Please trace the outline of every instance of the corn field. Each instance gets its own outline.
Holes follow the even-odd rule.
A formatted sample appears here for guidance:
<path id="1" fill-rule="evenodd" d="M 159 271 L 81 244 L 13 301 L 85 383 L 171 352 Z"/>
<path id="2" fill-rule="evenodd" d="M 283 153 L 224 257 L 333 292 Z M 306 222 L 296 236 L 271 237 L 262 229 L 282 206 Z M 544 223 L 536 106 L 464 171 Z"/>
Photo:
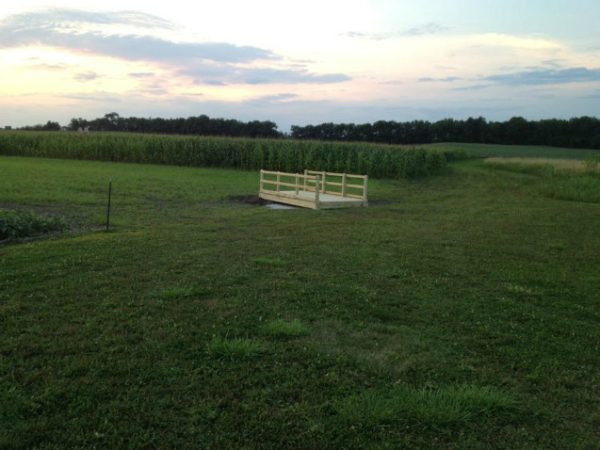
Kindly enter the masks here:
<path id="1" fill-rule="evenodd" d="M 247 170 L 279 170 L 289 172 L 301 172 L 306 169 L 365 174 L 375 178 L 411 178 L 437 173 L 445 167 L 447 161 L 461 156 L 454 153 L 413 147 L 394 146 L 378 144 L 311 141 L 301 140 L 174 136 L 120 133 L 27 132 L 23 131 L 0 131 L 0 155 L 26 156 L 56 158 L 209 167 L 232 168 Z"/>

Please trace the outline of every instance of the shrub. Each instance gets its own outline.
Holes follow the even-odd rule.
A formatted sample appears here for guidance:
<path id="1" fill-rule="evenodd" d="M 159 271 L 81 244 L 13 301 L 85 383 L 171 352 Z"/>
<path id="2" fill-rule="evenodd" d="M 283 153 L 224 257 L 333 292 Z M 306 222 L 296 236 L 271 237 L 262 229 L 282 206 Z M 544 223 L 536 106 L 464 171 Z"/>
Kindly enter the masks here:
<path id="1" fill-rule="evenodd" d="M 45 216 L 30 211 L 8 210 L 0 210 L 0 240 L 19 238 L 30 237 L 53 232 L 58 232 L 66 230 L 69 226 L 62 218 Z"/>

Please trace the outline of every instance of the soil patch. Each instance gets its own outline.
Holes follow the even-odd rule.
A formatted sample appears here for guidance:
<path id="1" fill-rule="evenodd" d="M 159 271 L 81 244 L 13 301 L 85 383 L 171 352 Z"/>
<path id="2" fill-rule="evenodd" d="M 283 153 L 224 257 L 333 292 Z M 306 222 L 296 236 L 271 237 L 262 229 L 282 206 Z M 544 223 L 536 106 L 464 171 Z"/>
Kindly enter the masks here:
<path id="1" fill-rule="evenodd" d="M 245 204 L 250 205 L 261 206 L 272 203 L 260 198 L 256 195 L 231 195 L 226 198 L 231 202 Z"/>

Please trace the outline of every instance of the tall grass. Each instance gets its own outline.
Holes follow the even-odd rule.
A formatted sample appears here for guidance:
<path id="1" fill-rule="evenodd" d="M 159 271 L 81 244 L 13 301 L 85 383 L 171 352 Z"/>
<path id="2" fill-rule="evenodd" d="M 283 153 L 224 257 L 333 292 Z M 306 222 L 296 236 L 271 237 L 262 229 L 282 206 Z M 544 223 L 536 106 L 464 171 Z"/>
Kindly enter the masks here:
<path id="1" fill-rule="evenodd" d="M 397 386 L 390 390 L 384 391 L 366 391 L 360 394 L 354 395 L 337 405 L 337 409 L 340 416 L 351 423 L 367 425 L 371 427 L 386 424 L 411 423 L 434 427 L 456 424 L 462 424 L 487 416 L 495 416 L 509 413 L 516 408 L 517 404 L 510 394 L 496 388 L 467 385 L 448 386 L 433 390 L 423 389 L 416 389 L 404 386 Z"/>
<path id="2" fill-rule="evenodd" d="M 584 161 L 544 158 L 487 158 L 484 163 L 491 168 L 529 174 L 539 177 L 539 181 L 535 187 L 544 196 L 556 199 L 596 203 L 600 203 L 600 164 L 597 158 L 589 158 Z"/>
<path id="3" fill-rule="evenodd" d="M 234 168 L 249 170 L 265 169 L 292 172 L 301 172 L 305 169 L 367 174 L 376 178 L 412 178 L 441 172 L 448 160 L 461 156 L 438 150 L 377 144 L 264 139 L 208 137 L 173 136 L 119 133 L 98 133 L 82 134 L 63 132 L 17 132 L 0 132 L 0 155 L 30 156 L 54 158 L 78 159 L 211 167 Z"/>

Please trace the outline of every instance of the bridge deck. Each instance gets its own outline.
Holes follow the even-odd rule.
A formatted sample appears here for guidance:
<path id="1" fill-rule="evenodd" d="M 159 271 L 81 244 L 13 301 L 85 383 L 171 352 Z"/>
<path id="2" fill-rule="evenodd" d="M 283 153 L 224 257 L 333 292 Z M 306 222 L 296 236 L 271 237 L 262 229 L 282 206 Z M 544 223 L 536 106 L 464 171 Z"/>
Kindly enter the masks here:
<path id="1" fill-rule="evenodd" d="M 307 191 L 299 190 L 297 194 L 294 189 L 289 191 L 269 192 L 264 191 L 259 193 L 260 198 L 274 202 L 316 209 L 325 209 L 355 207 L 366 206 L 365 202 L 361 199 L 346 197 L 324 193 L 320 193 L 319 198 L 319 204 L 317 208 L 315 196 L 315 192 L 311 191 Z"/>

